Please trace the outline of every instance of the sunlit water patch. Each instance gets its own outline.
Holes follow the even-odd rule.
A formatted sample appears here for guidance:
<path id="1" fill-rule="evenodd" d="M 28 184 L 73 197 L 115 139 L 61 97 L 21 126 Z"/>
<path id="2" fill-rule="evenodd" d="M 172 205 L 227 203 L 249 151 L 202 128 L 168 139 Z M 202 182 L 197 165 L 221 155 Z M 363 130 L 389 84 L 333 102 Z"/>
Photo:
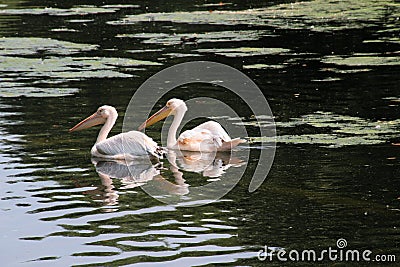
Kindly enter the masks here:
<path id="1" fill-rule="evenodd" d="M 207 3 L 194 5 L 197 7 L 208 7 L 206 8 L 213 7 L 229 6 L 234 4 L 230 2 L 222 2 L 222 1 L 218 3 Z"/>
<path id="2" fill-rule="evenodd" d="M 393 97 L 386 97 L 382 99 L 387 100 L 388 100 L 393 103 L 400 103 L 400 97 L 396 97 L 392 96 Z"/>

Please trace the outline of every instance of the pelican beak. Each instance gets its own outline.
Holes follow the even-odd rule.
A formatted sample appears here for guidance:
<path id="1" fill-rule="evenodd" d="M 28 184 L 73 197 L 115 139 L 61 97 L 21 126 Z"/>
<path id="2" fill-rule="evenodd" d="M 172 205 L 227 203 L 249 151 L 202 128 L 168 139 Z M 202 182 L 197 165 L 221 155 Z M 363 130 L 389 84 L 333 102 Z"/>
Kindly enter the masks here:
<path id="1" fill-rule="evenodd" d="M 163 108 L 158 111 L 149 118 L 143 123 L 138 127 L 139 131 L 143 130 L 145 128 L 152 125 L 157 122 L 165 118 L 170 115 L 172 111 L 169 107 L 165 106 Z"/>
<path id="2" fill-rule="evenodd" d="M 73 128 L 69 129 L 69 132 L 79 131 L 85 129 L 101 124 L 103 124 L 105 123 L 105 119 L 100 115 L 96 113 L 93 114 L 76 125 Z"/>

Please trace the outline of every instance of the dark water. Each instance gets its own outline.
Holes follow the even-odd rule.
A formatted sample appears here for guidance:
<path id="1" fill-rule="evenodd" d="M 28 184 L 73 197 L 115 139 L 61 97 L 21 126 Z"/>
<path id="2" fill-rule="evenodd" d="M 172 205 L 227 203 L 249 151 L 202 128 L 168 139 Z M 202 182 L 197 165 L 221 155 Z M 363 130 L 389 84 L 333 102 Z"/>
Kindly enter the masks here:
<path id="1" fill-rule="evenodd" d="M 350 249 L 371 250 L 373 254 L 400 255 L 399 151 L 400 57 L 400 5 L 395 1 L 317 1 L 303 2 L 279 1 L 264 3 L 177 1 L 170 3 L 150 1 L 133 2 L 125 1 L 2 1 L 0 5 L 0 212 L 1 261 L 3 266 L 60 266 L 81 265 L 104 266 L 142 265 L 169 266 L 260 266 L 266 264 L 257 259 L 257 252 L 265 246 L 289 249 L 314 249 L 318 251 L 335 246 L 338 238 L 345 238 Z M 261 88 L 274 113 L 278 134 L 275 160 L 267 179 L 255 193 L 248 193 L 248 186 L 261 149 L 263 138 L 254 138 L 243 148 L 251 150 L 246 175 L 230 193 L 214 203 L 198 207 L 183 207 L 164 204 L 150 197 L 135 183 L 123 177 L 112 179 L 103 174 L 122 166 L 97 165 L 97 173 L 89 154 L 98 129 L 88 130 L 75 135 L 68 134 L 67 130 L 102 104 L 114 105 L 122 117 L 133 93 L 146 79 L 164 68 L 192 60 L 209 60 L 227 64 L 245 73 Z M 173 96 L 185 99 L 200 95 L 216 97 L 233 104 L 236 98 L 218 88 L 203 86 L 175 89 Z M 206 174 L 181 169 L 186 183 L 194 186 L 208 182 Z M 258 132 L 252 115 L 243 110 L 243 121 L 253 138 Z M 219 179 L 230 179 L 241 166 L 227 168 Z M 174 178 L 168 168 L 163 168 L 160 175 L 173 183 Z M 180 43 L 181 36 L 198 37 L 197 43 Z M 158 141 L 160 128 L 155 126 L 147 132 Z M 121 117 L 111 133 L 121 132 Z M 185 193 L 175 188 L 176 197 Z M 276 258 L 270 265 L 281 266 Z M 161 179 L 142 183 L 156 183 Z"/>

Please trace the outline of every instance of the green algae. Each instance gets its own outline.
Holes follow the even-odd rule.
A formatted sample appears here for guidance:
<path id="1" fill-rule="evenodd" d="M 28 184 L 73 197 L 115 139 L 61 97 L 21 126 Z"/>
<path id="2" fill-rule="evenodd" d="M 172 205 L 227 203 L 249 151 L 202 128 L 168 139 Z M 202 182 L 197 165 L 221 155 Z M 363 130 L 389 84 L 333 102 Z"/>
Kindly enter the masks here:
<path id="1" fill-rule="evenodd" d="M 77 88 L 45 88 L 33 87 L 29 87 L 21 86 L 23 87 L 12 86 L 8 87 L 8 86 L 2 83 L 0 83 L 0 97 L 18 97 L 22 96 L 29 97 L 59 97 L 68 95 L 72 95 L 78 92 L 80 90 Z"/>
<path id="2" fill-rule="evenodd" d="M 398 134 L 400 126 L 400 120 L 388 121 L 371 121 L 363 118 L 337 114 L 329 112 L 316 112 L 316 113 L 305 115 L 298 118 L 293 118 L 289 121 L 285 122 L 274 122 L 277 129 L 282 129 L 299 128 L 305 126 L 310 126 L 314 128 L 313 133 L 279 135 L 276 137 L 250 137 L 249 139 L 252 143 L 276 141 L 278 143 L 303 144 L 314 144 L 332 147 L 339 147 L 353 145 L 367 145 L 378 144 L 387 142 L 391 138 L 395 138 Z M 271 127 L 272 123 L 270 119 L 264 119 L 256 118 L 259 119 L 246 122 L 240 122 L 235 124 L 260 127 Z"/>
<path id="3" fill-rule="evenodd" d="M 92 14 L 109 13 L 113 13 L 120 9 L 117 7 L 106 6 L 100 7 L 89 5 L 83 5 L 81 6 L 76 6 L 69 9 L 64 9 L 48 7 L 37 8 L 11 9 L 12 8 L 4 9 L 0 9 L 0 15 L 41 15 L 62 16 L 71 16 L 80 15 L 80 16 Z"/>
<path id="4" fill-rule="evenodd" d="M 54 80 L 66 78 L 78 79 L 83 78 L 119 78 L 132 77 L 132 74 L 123 73 L 119 71 L 120 67 L 130 68 L 148 65 L 160 65 L 160 63 L 122 58 L 87 57 L 51 57 L 43 59 L 18 57 L 0 56 L 0 69 L 12 77 L 16 76 L 20 77 L 49 77 Z"/>
<path id="5" fill-rule="evenodd" d="M 227 48 L 205 49 L 199 49 L 195 50 L 201 53 L 212 53 L 229 57 L 244 57 L 248 56 L 269 55 L 273 55 L 277 54 L 286 53 L 290 51 L 289 49 L 281 48 L 276 48 L 244 47 L 238 47 L 236 48 Z"/>
<path id="6" fill-rule="evenodd" d="M 243 69 L 281 69 L 286 67 L 286 66 L 282 64 L 283 65 L 275 65 L 263 64 L 259 63 L 261 64 L 257 64 L 245 65 L 244 64 Z"/>
<path id="7" fill-rule="evenodd" d="M 257 40 L 264 36 L 271 36 L 269 32 L 264 30 L 245 30 L 241 31 L 219 31 L 200 33 L 189 33 L 181 34 L 173 33 L 169 34 L 165 33 L 150 33 L 128 34 L 123 34 L 117 35 L 117 37 L 124 38 L 129 38 L 142 39 L 142 43 L 149 44 L 159 44 L 167 46 L 173 45 L 177 45 L 182 44 L 181 38 L 196 38 L 196 43 L 219 42 L 233 42 L 250 41 Z"/>
<path id="8" fill-rule="evenodd" d="M 153 13 L 148 13 L 133 15 L 129 15 L 118 21 L 110 21 L 109 24 L 116 25 L 134 24 L 144 22 L 165 22 L 195 24 L 226 25 L 241 25 L 270 26 L 279 28 L 294 29 L 309 29 L 315 31 L 330 31 L 364 27 L 369 26 L 374 23 L 378 24 L 384 20 L 388 25 L 395 24 L 400 16 L 400 5 L 394 1 L 386 0 L 368 0 L 364 1 L 354 0 L 346 0 L 342 1 L 330 0 L 314 0 L 280 4 L 264 8 L 232 11 L 225 10 L 205 11 Z"/>
<path id="9" fill-rule="evenodd" d="M 383 55 L 377 56 L 355 55 L 353 56 L 347 56 L 349 57 L 341 56 L 328 56 L 323 58 L 322 61 L 323 63 L 339 65 L 352 66 L 381 66 L 400 65 L 400 57 L 386 56 L 381 56 Z"/>
<path id="10" fill-rule="evenodd" d="M 69 55 L 84 52 L 96 50 L 98 49 L 98 45 L 85 44 L 81 44 L 70 42 L 57 40 L 48 38 L 26 37 L 5 37 L 0 39 L 0 56 L 5 55 L 32 55 L 46 53 L 46 54 L 65 55 Z"/>

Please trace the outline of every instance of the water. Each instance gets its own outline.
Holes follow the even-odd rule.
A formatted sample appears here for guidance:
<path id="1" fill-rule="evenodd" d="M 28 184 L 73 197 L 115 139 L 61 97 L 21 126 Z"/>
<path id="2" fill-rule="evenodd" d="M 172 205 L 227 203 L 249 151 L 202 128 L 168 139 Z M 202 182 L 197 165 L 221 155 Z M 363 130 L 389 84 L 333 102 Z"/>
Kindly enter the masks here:
<path id="1" fill-rule="evenodd" d="M 264 266 L 257 258 L 257 252 L 265 246 L 292 249 L 324 249 L 336 246 L 337 239 L 346 238 L 349 248 L 399 256 L 399 131 L 399 94 L 400 6 L 394 1 L 318 1 L 302 2 L 280 1 L 258 4 L 235 1 L 226 2 L 176 1 L 169 3 L 109 1 L 94 4 L 90 1 L 4 1 L 0 3 L 0 153 L 0 238 L 2 265 L 7 266 L 79 265 L 94 266 L 148 265 L 163 266 Z M 214 203 L 198 207 L 186 207 L 164 204 L 148 196 L 138 185 L 163 185 L 174 198 L 184 197 L 186 190 L 213 180 L 207 173 L 180 169 L 184 182 L 175 176 L 166 160 L 162 169 L 155 166 L 136 166 L 139 173 L 160 172 L 149 182 L 144 175 L 139 184 L 123 176 L 123 166 L 93 165 L 89 153 L 98 129 L 89 130 L 72 135 L 66 131 L 102 104 L 114 105 L 121 115 L 111 134 L 121 132 L 124 112 L 134 91 L 148 78 L 166 67 L 194 60 L 209 60 L 227 64 L 247 74 L 263 91 L 274 113 L 278 134 L 276 155 L 269 177 L 255 193 L 247 193 L 251 174 L 265 139 L 254 138 L 242 150 L 251 150 L 246 174 L 231 192 Z M 222 98 L 228 103 L 234 103 L 234 96 L 213 87 L 199 85 L 179 88 L 171 96 L 187 99 L 201 95 Z M 243 121 L 252 137 L 258 137 L 253 115 L 243 110 Z M 239 164 L 226 169 L 219 179 L 227 181 L 244 167 Z M 155 125 L 147 132 L 159 141 L 160 126 Z M 197 43 L 181 44 L 180 37 L 198 37 Z M 270 265 L 281 266 L 276 259 Z M 234 155 L 241 159 L 241 151 Z"/>

